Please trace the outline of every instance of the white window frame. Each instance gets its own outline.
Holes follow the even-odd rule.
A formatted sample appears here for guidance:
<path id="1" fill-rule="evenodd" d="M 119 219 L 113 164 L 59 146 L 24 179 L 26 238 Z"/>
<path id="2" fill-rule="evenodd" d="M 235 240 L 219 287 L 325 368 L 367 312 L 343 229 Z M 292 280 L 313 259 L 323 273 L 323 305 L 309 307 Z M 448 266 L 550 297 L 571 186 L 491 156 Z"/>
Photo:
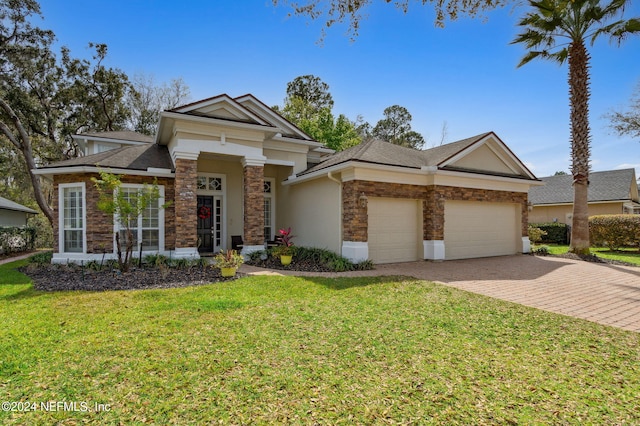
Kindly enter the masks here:
<path id="1" fill-rule="evenodd" d="M 85 182 L 77 182 L 75 183 L 66 183 L 58 185 L 58 249 L 59 253 L 63 253 L 71 255 L 86 254 L 87 250 L 87 245 L 86 218 L 87 214 L 86 207 L 86 186 Z M 81 252 L 65 252 L 65 241 L 64 236 L 65 232 L 64 221 L 65 217 L 64 216 L 64 193 L 66 188 L 77 188 L 78 186 L 82 191 L 81 202 L 82 200 L 82 240 L 83 248 Z"/>
<path id="2" fill-rule="evenodd" d="M 266 236 L 268 235 L 264 235 L 265 241 L 272 241 L 275 237 L 275 222 L 276 224 L 275 216 L 276 212 L 275 205 L 275 199 L 276 201 L 275 193 L 276 189 L 275 178 L 266 178 L 265 176 L 264 181 L 270 183 L 271 192 L 267 193 L 263 191 L 264 198 L 268 198 L 271 199 L 271 207 L 270 216 L 271 220 L 269 224 L 272 231 L 272 235 Z M 265 222 L 265 226 L 267 225 Z"/>
<path id="3" fill-rule="evenodd" d="M 143 250 L 142 254 L 148 254 L 160 252 L 161 254 L 165 249 L 165 209 L 161 206 L 165 204 L 165 191 L 163 185 L 158 185 L 159 194 L 158 203 L 158 249 L 148 250 Z M 117 253 L 117 246 L 115 236 L 120 230 L 120 221 L 117 214 L 114 214 L 113 225 L 113 252 Z M 137 218 L 138 222 L 136 228 L 137 232 L 136 241 L 141 242 L 143 229 L 142 224 L 142 215 Z M 134 184 L 124 183 L 120 186 L 123 188 L 131 188 L 139 190 L 144 188 L 144 184 Z M 139 244 L 133 250 L 133 254 L 139 253 Z M 145 228 L 148 229 L 155 229 L 153 228 Z"/>

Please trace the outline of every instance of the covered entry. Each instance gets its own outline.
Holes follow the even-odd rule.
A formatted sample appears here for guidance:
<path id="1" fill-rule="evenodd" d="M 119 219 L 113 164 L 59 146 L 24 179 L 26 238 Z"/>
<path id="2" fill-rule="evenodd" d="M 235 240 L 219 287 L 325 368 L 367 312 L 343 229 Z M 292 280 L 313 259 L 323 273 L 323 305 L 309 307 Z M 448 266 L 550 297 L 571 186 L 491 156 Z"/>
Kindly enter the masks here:
<path id="1" fill-rule="evenodd" d="M 368 201 L 368 238 L 369 258 L 375 263 L 386 263 L 415 261 L 421 258 L 420 250 L 422 246 L 422 210 L 420 201 L 412 199 L 378 198 L 370 197 Z"/>
<path id="2" fill-rule="evenodd" d="M 445 201 L 445 222 L 444 227 L 445 259 L 459 259 L 505 255 L 511 255 L 519 252 L 520 236 L 520 205 L 512 203 L 501 203 L 466 201 L 449 201 Z"/>

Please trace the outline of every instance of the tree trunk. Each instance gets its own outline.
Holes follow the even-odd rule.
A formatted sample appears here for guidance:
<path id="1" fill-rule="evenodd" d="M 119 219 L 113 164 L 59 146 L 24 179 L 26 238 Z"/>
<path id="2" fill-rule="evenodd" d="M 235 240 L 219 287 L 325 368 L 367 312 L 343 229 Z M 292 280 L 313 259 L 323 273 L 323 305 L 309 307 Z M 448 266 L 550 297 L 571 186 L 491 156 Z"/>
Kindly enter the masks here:
<path id="1" fill-rule="evenodd" d="M 582 255 L 589 254 L 590 250 L 588 216 L 588 195 L 590 151 L 589 106 L 589 56 L 582 40 L 577 40 L 572 42 L 569 48 L 569 70 L 571 137 L 571 150 L 572 164 L 571 169 L 573 177 L 574 195 L 570 251 Z"/>
<path id="2" fill-rule="evenodd" d="M 54 218 L 53 211 L 48 204 L 43 192 L 39 176 L 35 175 L 33 171 L 36 167 L 32 149 L 31 139 L 27 131 L 23 125 L 20 119 L 8 103 L 4 99 L 0 98 L 0 106 L 10 118 L 15 130 L 18 132 L 17 137 L 5 123 L 0 123 L 0 130 L 15 147 L 20 150 L 26 163 L 29 176 L 33 187 L 35 199 L 43 213 L 47 217 L 52 227 Z"/>

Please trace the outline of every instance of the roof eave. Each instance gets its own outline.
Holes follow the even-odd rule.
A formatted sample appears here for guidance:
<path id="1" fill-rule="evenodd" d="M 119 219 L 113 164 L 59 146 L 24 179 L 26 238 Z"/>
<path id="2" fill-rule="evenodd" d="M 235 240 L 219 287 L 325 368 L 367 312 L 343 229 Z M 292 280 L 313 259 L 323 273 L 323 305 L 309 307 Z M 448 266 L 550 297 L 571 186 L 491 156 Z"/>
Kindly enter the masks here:
<path id="1" fill-rule="evenodd" d="M 148 167 L 146 170 L 136 169 L 119 168 L 104 166 L 98 166 L 83 165 L 79 166 L 73 166 L 32 169 L 33 174 L 49 177 L 56 175 L 83 173 L 94 173 L 107 172 L 115 174 L 133 175 L 140 176 L 150 176 L 175 178 L 175 172 L 169 169 Z"/>

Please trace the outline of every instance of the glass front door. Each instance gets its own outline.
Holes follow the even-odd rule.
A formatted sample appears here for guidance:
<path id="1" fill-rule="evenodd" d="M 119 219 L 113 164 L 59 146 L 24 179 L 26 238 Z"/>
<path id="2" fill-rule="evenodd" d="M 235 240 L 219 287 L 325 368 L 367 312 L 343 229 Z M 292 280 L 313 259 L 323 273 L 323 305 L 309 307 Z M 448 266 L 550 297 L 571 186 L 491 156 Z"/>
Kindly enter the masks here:
<path id="1" fill-rule="evenodd" d="M 223 239 L 223 196 L 207 196 L 199 195 L 197 198 L 197 211 L 198 221 L 197 228 L 198 244 L 198 249 L 200 253 L 211 253 L 219 251 L 222 247 Z"/>

